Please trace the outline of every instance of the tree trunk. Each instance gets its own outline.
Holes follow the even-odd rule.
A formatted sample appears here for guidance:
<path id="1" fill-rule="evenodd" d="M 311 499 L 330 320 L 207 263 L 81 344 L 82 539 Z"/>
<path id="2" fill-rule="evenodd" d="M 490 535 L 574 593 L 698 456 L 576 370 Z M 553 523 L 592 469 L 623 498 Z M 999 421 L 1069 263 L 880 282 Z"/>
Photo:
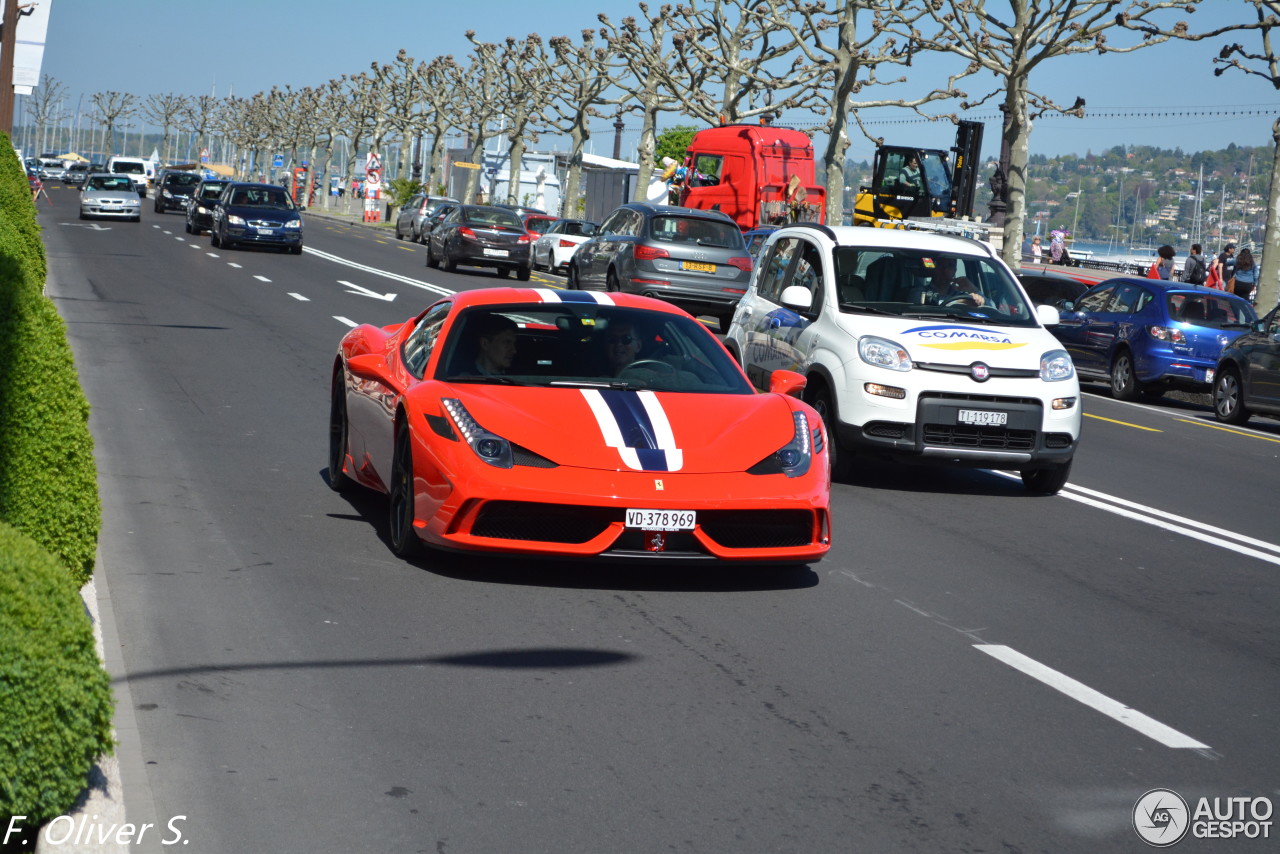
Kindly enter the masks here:
<path id="1" fill-rule="evenodd" d="M 523 154 L 525 150 L 524 133 L 517 133 L 510 136 L 508 179 L 508 186 L 505 203 L 516 205 L 521 204 L 519 197 L 520 182 Z"/>
<path id="2" fill-rule="evenodd" d="M 655 167 L 654 160 L 656 149 L 656 118 L 658 110 L 653 103 L 644 103 L 642 126 L 637 149 L 638 167 L 634 201 L 641 202 L 647 201 L 647 194 L 653 171 Z"/>
<path id="3" fill-rule="evenodd" d="M 483 169 L 467 169 L 468 174 L 464 192 L 461 200 L 463 204 L 473 204 L 481 175 Z M 470 163 L 483 165 L 485 139 L 483 125 L 477 129 L 474 135 L 474 142 L 469 157 Z"/>
<path id="4" fill-rule="evenodd" d="M 1002 136 L 1009 142 L 1010 162 L 1006 177 L 1008 205 L 1004 227 L 1001 256 L 1008 265 L 1015 268 L 1021 265 L 1021 249 L 1026 211 L 1026 182 L 1031 126 L 1027 111 L 1026 75 L 1011 75 L 1005 101 L 1006 113 Z"/>
<path id="5" fill-rule="evenodd" d="M 433 134 L 427 174 L 425 178 L 426 190 L 429 194 L 435 194 L 443 185 L 443 166 L 445 150 L 447 142 L 443 130 L 438 130 Z M 444 187 L 444 194 L 447 194 L 447 187 Z"/>
<path id="6" fill-rule="evenodd" d="M 1267 312 L 1280 301 L 1280 117 L 1273 124 L 1272 132 L 1275 145 L 1268 198 L 1268 204 L 1262 257 L 1256 303 L 1261 314 Z"/>
<path id="7" fill-rule="evenodd" d="M 571 145 L 566 181 L 566 185 L 562 189 L 562 203 L 560 216 L 568 218 L 580 217 L 579 204 L 580 188 L 582 172 L 583 152 L 589 132 L 583 123 L 576 124 L 570 133 Z"/>

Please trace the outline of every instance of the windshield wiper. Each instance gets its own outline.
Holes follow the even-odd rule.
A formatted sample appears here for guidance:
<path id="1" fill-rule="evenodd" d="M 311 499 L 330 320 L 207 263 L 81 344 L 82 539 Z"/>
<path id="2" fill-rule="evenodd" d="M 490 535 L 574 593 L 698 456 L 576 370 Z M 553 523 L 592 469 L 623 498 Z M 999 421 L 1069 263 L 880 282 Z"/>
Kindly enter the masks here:
<path id="1" fill-rule="evenodd" d="M 486 384 L 497 384 L 522 386 L 527 384 L 509 377 L 498 375 L 457 375 L 447 377 L 444 382 L 457 383 Z"/>

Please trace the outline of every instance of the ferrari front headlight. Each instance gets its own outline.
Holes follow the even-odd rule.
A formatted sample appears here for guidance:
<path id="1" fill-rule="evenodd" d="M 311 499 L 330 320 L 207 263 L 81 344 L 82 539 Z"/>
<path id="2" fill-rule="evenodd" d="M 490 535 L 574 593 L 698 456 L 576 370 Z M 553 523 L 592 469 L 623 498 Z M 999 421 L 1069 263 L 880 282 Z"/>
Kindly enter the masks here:
<path id="1" fill-rule="evenodd" d="M 463 438 L 480 459 L 489 464 L 501 468 L 512 468 L 514 464 L 511 446 L 507 440 L 484 429 L 470 414 L 460 400 L 450 398 L 442 399 L 442 403 Z"/>
<path id="2" fill-rule="evenodd" d="M 797 411 L 792 413 L 795 431 L 791 440 L 772 454 L 749 468 L 747 473 L 756 475 L 784 473 L 789 478 L 802 476 L 808 472 L 812 459 L 814 448 L 808 420 L 805 413 Z"/>

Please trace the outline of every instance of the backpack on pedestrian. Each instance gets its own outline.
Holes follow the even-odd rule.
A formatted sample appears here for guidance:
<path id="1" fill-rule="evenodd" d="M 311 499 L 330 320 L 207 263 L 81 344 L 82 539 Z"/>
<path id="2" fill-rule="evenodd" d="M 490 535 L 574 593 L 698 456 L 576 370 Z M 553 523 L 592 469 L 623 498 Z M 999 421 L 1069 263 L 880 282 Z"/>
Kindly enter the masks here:
<path id="1" fill-rule="evenodd" d="M 1205 275 L 1206 263 L 1203 255 L 1197 254 L 1193 254 L 1189 256 L 1184 268 L 1184 281 L 1190 284 L 1197 285 L 1202 285 L 1206 283 Z"/>

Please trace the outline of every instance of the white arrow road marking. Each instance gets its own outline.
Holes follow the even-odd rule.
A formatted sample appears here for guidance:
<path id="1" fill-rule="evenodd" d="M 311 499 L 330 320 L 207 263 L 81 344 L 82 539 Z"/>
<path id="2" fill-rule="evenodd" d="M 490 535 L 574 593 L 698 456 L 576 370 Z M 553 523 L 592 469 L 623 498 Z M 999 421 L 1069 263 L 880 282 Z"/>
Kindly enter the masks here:
<path id="1" fill-rule="evenodd" d="M 271 281 L 270 279 L 264 276 L 260 275 L 255 275 L 254 277 L 255 279 L 265 283 L 270 283 Z"/>
<path id="2" fill-rule="evenodd" d="M 344 280 L 339 280 L 338 283 L 352 290 L 346 292 L 366 296 L 388 302 L 392 301 L 396 298 L 397 294 L 393 293 L 380 294 L 374 291 Z"/>
<path id="3" fill-rule="evenodd" d="M 86 228 L 91 230 L 100 231 L 111 230 L 110 227 L 105 227 L 97 223 L 75 223 L 63 222 L 59 225 Z"/>
<path id="4" fill-rule="evenodd" d="M 358 325 L 355 321 L 350 320 L 350 319 L 343 316 L 333 316 L 335 320 L 339 321 L 341 323 L 350 327 L 354 327 Z"/>
<path id="5" fill-rule="evenodd" d="M 290 296 L 300 301 L 310 301 L 309 298 L 294 292 L 288 292 Z"/>
<path id="6" fill-rule="evenodd" d="M 1082 703 L 1171 748 L 1209 749 L 1209 745 L 1204 744 L 1157 721 L 1142 713 L 1026 656 L 1007 646 L 998 645 L 976 644 L 975 648 L 1032 677 Z"/>

